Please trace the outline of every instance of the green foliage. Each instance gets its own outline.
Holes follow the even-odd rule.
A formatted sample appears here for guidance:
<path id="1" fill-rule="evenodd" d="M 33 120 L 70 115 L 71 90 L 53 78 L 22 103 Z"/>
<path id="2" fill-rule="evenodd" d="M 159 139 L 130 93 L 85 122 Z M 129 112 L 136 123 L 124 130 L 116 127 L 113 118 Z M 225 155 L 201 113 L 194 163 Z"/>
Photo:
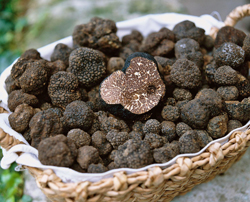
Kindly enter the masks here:
<path id="1" fill-rule="evenodd" d="M 18 5 L 19 1 L 17 0 L 0 0 L 0 72 L 2 72 L 7 66 L 11 64 L 16 57 L 18 57 L 23 50 L 24 46 L 22 39 L 24 30 L 27 28 L 28 24 L 26 18 L 19 16 L 22 11 L 22 7 Z"/>

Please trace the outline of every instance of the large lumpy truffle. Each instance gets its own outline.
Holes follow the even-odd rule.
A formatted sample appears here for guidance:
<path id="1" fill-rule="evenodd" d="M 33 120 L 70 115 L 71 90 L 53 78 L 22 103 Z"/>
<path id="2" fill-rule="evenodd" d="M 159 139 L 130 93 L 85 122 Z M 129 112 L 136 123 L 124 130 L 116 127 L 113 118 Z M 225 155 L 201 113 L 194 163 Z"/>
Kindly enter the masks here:
<path id="1" fill-rule="evenodd" d="M 63 135 L 60 134 L 53 137 L 48 138 L 40 142 L 38 149 L 39 154 L 38 157 L 42 164 L 46 165 L 50 165 L 62 167 L 70 167 L 74 162 L 76 158 L 77 154 L 77 149 L 75 145 L 72 140 L 69 139 Z"/>
<path id="2" fill-rule="evenodd" d="M 31 145 L 36 148 L 37 148 L 41 140 L 54 136 L 63 132 L 63 126 L 61 122 L 56 109 L 52 108 L 36 113 L 32 118 L 29 123 L 30 131 L 30 135 L 32 139 Z"/>
<path id="3" fill-rule="evenodd" d="M 91 127 L 93 121 L 94 115 L 93 111 L 90 108 L 85 102 L 77 100 L 78 101 L 74 101 L 67 105 L 67 106 L 64 112 L 63 120 L 64 120 L 67 127 L 70 128 L 80 128 L 86 131 Z"/>
<path id="4" fill-rule="evenodd" d="M 84 47 L 80 47 L 71 52 L 69 59 L 69 67 L 67 70 L 75 75 L 78 79 L 80 84 L 84 87 L 91 87 L 97 84 L 100 80 L 105 74 L 106 72 L 106 66 L 105 61 L 103 56 L 99 51 L 89 48 Z"/>
<path id="5" fill-rule="evenodd" d="M 138 141 L 134 139 L 130 139 L 122 145 L 117 148 L 119 149 L 115 152 L 114 163 L 117 168 L 128 168 L 126 167 L 133 168 L 139 168 L 150 164 L 153 163 L 153 157 L 152 153 L 150 149 L 150 145 L 145 141 L 140 140 Z"/>
<path id="6" fill-rule="evenodd" d="M 78 128 L 74 129 L 73 129 L 68 132 L 67 137 L 68 138 L 72 140 L 75 144 L 77 148 L 79 148 L 86 145 L 90 145 L 91 139 L 90 135 L 86 132 L 80 129 L 76 129 Z"/>
<path id="7" fill-rule="evenodd" d="M 196 88 L 201 85 L 201 73 L 199 69 L 193 62 L 186 59 L 178 59 L 174 64 L 172 67 L 170 74 L 171 75 L 171 79 L 176 85 L 180 87 L 185 88 L 191 89 Z"/>
<path id="8" fill-rule="evenodd" d="M 93 17 L 87 24 L 83 24 L 76 26 L 73 32 L 73 44 L 75 45 L 88 47 L 92 48 L 97 49 L 107 54 L 113 53 L 114 52 L 118 50 L 121 46 L 121 44 L 117 35 L 116 34 L 117 28 L 115 22 L 111 20 L 107 19 L 102 19 L 98 17 Z"/>
<path id="9" fill-rule="evenodd" d="M 108 104 L 121 104 L 125 109 L 134 114 L 142 114 L 147 112 L 154 108 L 165 94 L 165 86 L 162 80 L 158 71 L 158 65 L 154 58 L 150 55 L 143 53 L 138 52 L 129 56 L 126 61 L 124 67 L 121 72 L 119 70 L 115 72 L 108 77 L 101 83 L 100 92 L 102 99 Z"/>
<path id="10" fill-rule="evenodd" d="M 51 76 L 50 81 L 48 87 L 48 93 L 51 99 L 53 105 L 55 105 L 61 107 L 65 109 L 66 106 L 73 101 L 81 99 L 81 95 L 79 90 L 78 89 L 78 81 L 75 75 L 69 72 L 65 72 L 61 71 Z"/>

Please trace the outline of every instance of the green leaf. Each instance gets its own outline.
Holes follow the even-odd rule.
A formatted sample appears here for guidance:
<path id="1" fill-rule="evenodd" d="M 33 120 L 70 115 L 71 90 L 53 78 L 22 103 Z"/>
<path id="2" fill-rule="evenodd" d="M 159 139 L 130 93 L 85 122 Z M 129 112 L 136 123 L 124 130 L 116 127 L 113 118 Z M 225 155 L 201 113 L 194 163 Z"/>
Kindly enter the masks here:
<path id="1" fill-rule="evenodd" d="M 22 202 L 32 202 L 32 198 L 31 197 L 27 195 L 23 195 L 21 200 L 19 201 Z"/>

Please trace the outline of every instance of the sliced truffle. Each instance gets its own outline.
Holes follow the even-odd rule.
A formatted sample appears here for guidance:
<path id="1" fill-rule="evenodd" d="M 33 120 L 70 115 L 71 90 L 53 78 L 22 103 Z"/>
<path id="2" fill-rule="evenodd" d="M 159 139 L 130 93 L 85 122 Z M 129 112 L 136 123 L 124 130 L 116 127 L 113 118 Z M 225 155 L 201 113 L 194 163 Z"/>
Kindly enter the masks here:
<path id="1" fill-rule="evenodd" d="M 153 57 L 147 54 L 143 53 L 136 53 L 129 56 L 126 61 L 124 67 L 121 71 L 117 71 L 112 74 L 102 82 L 100 89 L 100 94 L 103 100 L 108 104 L 114 105 L 117 104 L 121 104 L 125 109 L 134 114 L 143 114 L 149 111 L 154 108 L 165 94 L 165 86 L 161 78 L 157 68 L 157 63 Z"/>
<path id="2" fill-rule="evenodd" d="M 77 156 L 77 149 L 74 143 L 69 139 L 63 135 L 60 134 L 53 137 L 48 138 L 41 141 L 38 147 L 38 153 L 39 153 L 38 157 L 42 164 L 46 165 L 50 165 L 62 167 L 70 167 L 74 162 Z"/>
<path id="3" fill-rule="evenodd" d="M 13 112 L 17 106 L 24 103 L 29 105 L 33 107 L 35 107 L 39 102 L 39 101 L 35 95 L 30 95 L 32 94 L 25 93 L 21 90 L 15 90 L 11 92 L 8 97 L 8 106 L 10 110 L 11 111 Z"/>
<path id="4" fill-rule="evenodd" d="M 217 65 L 220 66 L 229 66 L 233 68 L 237 68 L 238 67 L 244 62 L 245 58 L 245 51 L 239 46 L 233 43 L 229 42 L 226 42 L 216 49 L 213 55 Z"/>
<path id="5" fill-rule="evenodd" d="M 191 89 L 199 87 L 201 84 L 201 73 L 198 67 L 193 62 L 186 59 L 178 59 L 173 65 L 170 73 L 171 77 L 171 79 L 176 85 L 180 87 L 185 88 Z"/>
<path id="6" fill-rule="evenodd" d="M 37 148 L 41 140 L 54 136 L 63 132 L 63 126 L 59 116 L 58 115 L 55 109 L 51 108 L 37 113 L 32 117 L 32 118 L 29 123 L 30 133 L 30 135 L 32 139 L 31 145 L 36 148 Z"/>
<path id="7" fill-rule="evenodd" d="M 103 77 L 106 73 L 106 67 L 105 60 L 103 56 L 99 51 L 89 48 L 84 47 L 80 47 L 71 52 L 69 59 L 69 67 L 67 70 L 75 75 L 78 79 L 81 86 L 86 87 L 91 87 L 97 84 Z"/>
<path id="8" fill-rule="evenodd" d="M 112 151 L 112 145 L 108 142 L 106 138 L 106 134 L 104 132 L 100 131 L 96 131 L 92 136 L 92 145 L 96 148 L 98 149 L 99 153 L 100 156 L 107 155 Z"/>
<path id="9" fill-rule="evenodd" d="M 62 43 L 60 43 L 56 45 L 54 49 L 53 53 L 52 53 L 50 58 L 52 62 L 56 61 L 57 60 L 62 60 L 66 67 L 69 65 L 69 56 L 72 51 L 72 49 L 66 45 Z"/>
<path id="10" fill-rule="evenodd" d="M 145 141 L 139 141 L 132 139 L 127 140 L 123 145 L 119 146 L 117 151 L 115 152 L 114 161 L 115 167 L 120 168 L 139 168 L 150 164 L 153 163 L 153 157 L 152 153 L 150 149 L 150 145 Z"/>
<path id="11" fill-rule="evenodd" d="M 78 101 L 74 101 L 67 105 L 66 109 L 65 109 L 63 118 L 67 127 L 71 129 L 75 128 L 79 128 L 85 131 L 86 131 L 91 127 L 93 120 L 94 116 L 93 111 L 89 108 L 85 102 L 77 100 Z"/>
<path id="12" fill-rule="evenodd" d="M 78 81 L 75 75 L 69 72 L 65 72 L 61 71 L 51 76 L 50 81 L 48 87 L 48 93 L 51 99 L 52 104 L 56 106 L 61 107 L 64 109 L 70 103 L 76 100 L 80 100 L 81 99 L 81 95 L 79 90 L 78 89 Z"/>
<path id="13" fill-rule="evenodd" d="M 90 135 L 84 131 L 80 129 L 73 129 L 69 131 L 67 135 L 67 138 L 71 139 L 75 144 L 77 148 L 79 148 L 83 146 L 87 146 L 90 145 L 91 139 Z"/>
<path id="14" fill-rule="evenodd" d="M 15 110 L 14 113 L 10 114 L 8 118 L 9 120 L 10 126 L 16 131 L 20 133 L 21 133 L 28 129 L 29 124 L 30 120 L 34 114 L 34 109 L 30 106 L 26 104 L 20 104 L 22 105 L 18 105 Z"/>

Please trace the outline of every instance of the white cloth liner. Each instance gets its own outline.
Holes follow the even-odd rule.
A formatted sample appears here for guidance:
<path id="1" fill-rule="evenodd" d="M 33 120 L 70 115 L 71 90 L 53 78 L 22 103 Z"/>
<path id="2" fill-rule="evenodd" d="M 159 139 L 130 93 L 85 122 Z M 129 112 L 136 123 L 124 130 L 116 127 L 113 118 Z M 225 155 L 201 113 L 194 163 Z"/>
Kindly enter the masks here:
<path id="1" fill-rule="evenodd" d="M 7 68 L 0 76 L 0 100 L 2 100 L 0 105 L 9 111 L 9 114 L 0 114 L 0 127 L 7 133 L 25 143 L 25 145 L 17 145 L 13 147 L 8 151 L 2 148 L 3 152 L 3 157 L 1 161 L 1 167 L 6 170 L 15 160 L 18 164 L 44 169 L 51 169 L 65 182 L 75 182 L 86 181 L 96 182 L 101 180 L 101 179 L 113 177 L 113 174 L 118 171 L 125 171 L 129 174 L 140 171 L 146 170 L 151 167 L 158 166 L 165 168 L 175 163 L 177 158 L 182 157 L 193 157 L 202 153 L 207 147 L 216 142 L 223 144 L 227 142 L 233 131 L 224 137 L 211 142 L 204 148 L 200 152 L 191 154 L 182 154 L 177 156 L 167 163 L 159 164 L 154 164 L 138 169 L 123 168 L 111 170 L 107 172 L 98 174 L 80 173 L 68 168 L 42 165 L 38 158 L 38 151 L 29 145 L 22 135 L 11 129 L 8 121 L 8 117 L 10 113 L 7 103 L 8 95 L 5 89 L 5 84 L 4 82 L 10 73 L 12 66 L 16 61 Z M 220 28 L 225 25 L 223 22 L 219 21 L 210 15 L 203 15 L 199 17 L 195 16 L 172 13 L 167 13 L 163 14 L 156 14 L 148 15 L 133 19 L 120 22 L 117 23 L 118 30 L 117 33 L 120 39 L 125 35 L 129 34 L 134 29 L 140 31 L 145 38 L 150 32 L 159 31 L 162 27 L 166 27 L 172 30 L 175 24 L 185 20 L 189 20 L 194 22 L 196 26 L 204 29 L 206 34 L 209 34 L 210 30 L 213 26 Z M 72 37 L 70 36 L 38 49 L 42 57 L 49 60 L 55 46 L 59 43 L 63 43 L 72 48 Z M 250 121 L 244 126 L 236 130 L 244 131 L 250 126 Z M 16 153 L 18 152 L 23 152 L 19 157 Z"/>

